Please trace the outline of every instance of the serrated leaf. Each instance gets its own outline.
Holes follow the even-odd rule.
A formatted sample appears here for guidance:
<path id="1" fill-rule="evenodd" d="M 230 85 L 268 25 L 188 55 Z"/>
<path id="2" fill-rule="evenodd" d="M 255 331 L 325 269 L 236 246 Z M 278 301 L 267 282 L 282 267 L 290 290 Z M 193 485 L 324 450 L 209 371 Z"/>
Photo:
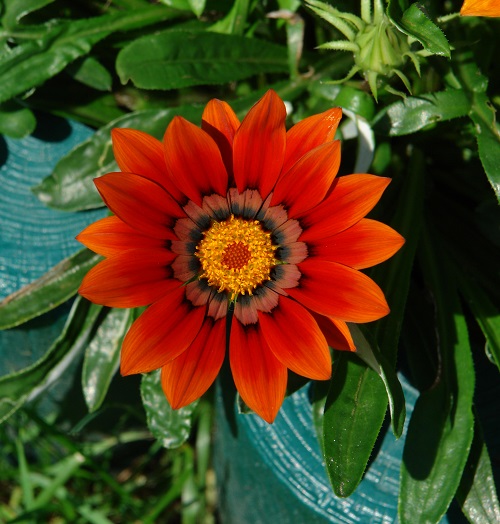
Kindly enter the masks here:
<path id="1" fill-rule="evenodd" d="M 114 32 L 129 30 L 142 27 L 179 16 L 180 12 L 165 7 L 155 6 L 149 6 L 142 9 L 116 13 L 88 19 L 74 20 L 53 20 L 44 25 L 37 28 L 38 38 L 24 41 L 0 54 L 0 102 L 6 101 L 15 96 L 20 95 L 32 88 L 40 85 L 61 71 L 70 63 L 79 57 L 86 55 L 96 43 Z"/>
<path id="2" fill-rule="evenodd" d="M 22 138 L 30 134 L 35 130 L 36 124 L 36 119 L 32 111 L 13 100 L 0 104 L 0 134 L 4 134 L 13 138 Z"/>
<path id="3" fill-rule="evenodd" d="M 105 397 L 112 379 L 119 367 L 121 343 L 132 321 L 133 314 L 131 309 L 111 309 L 107 314 L 89 343 L 85 352 L 82 373 L 82 388 L 86 404 L 91 413 L 100 407 Z"/>
<path id="4" fill-rule="evenodd" d="M 98 306 L 78 297 L 74 304 L 62 333 L 41 359 L 29 367 L 0 378 L 0 423 L 4 421 L 26 402 L 35 398 L 48 386 L 61 375 L 73 359 L 77 357 L 86 345 L 93 330 L 102 306 Z"/>
<path id="5" fill-rule="evenodd" d="M 417 3 L 413 3 L 410 7 L 403 12 L 400 3 L 396 0 L 390 0 L 387 9 L 387 14 L 396 27 L 405 34 L 416 39 L 421 43 L 425 50 L 431 54 L 440 55 L 449 58 L 451 56 L 449 43 L 440 28 L 429 19 L 419 7 Z"/>
<path id="6" fill-rule="evenodd" d="M 113 155 L 111 140 L 111 129 L 117 127 L 132 128 L 144 131 L 158 138 L 162 137 L 168 124 L 176 115 L 180 115 L 190 120 L 201 120 L 202 109 L 189 106 L 182 106 L 177 108 L 161 110 L 148 110 L 136 112 L 119 118 L 106 125 L 60 160 L 51 175 L 46 178 L 32 190 L 43 203 L 53 208 L 65 211 L 77 211 L 102 207 L 104 204 L 93 183 L 93 179 L 106 173 L 117 170 Z"/>
<path id="7" fill-rule="evenodd" d="M 332 376 L 330 389 L 326 400 L 323 424 L 324 455 L 327 472 L 335 494 L 340 497 L 348 497 L 354 492 L 361 480 L 382 424 L 387 408 L 387 397 L 383 383 L 377 373 L 360 361 L 354 355 L 343 353 L 338 356 L 338 363 Z"/>
<path id="8" fill-rule="evenodd" d="M 475 127 L 475 135 L 478 146 L 479 156 L 489 182 L 493 189 L 500 203 L 500 127 L 496 121 L 495 111 L 486 94 L 488 83 L 488 78 L 482 74 L 471 52 L 462 52 L 453 63 L 458 74 L 459 80 L 465 92 L 472 102 L 470 108 L 469 115 Z"/>
<path id="9" fill-rule="evenodd" d="M 495 111 L 485 94 L 477 94 L 474 98 L 474 100 L 470 116 L 475 125 L 479 156 L 488 179 L 497 197 L 497 199 L 500 203 L 500 126 L 496 123 L 495 116 Z"/>
<path id="10" fill-rule="evenodd" d="M 474 426 L 474 437 L 465 469 L 458 489 L 456 498 L 464 514 L 471 523 L 475 523 L 494 524 L 500 522 L 500 504 L 499 502 L 489 454 L 483 439 L 482 431 L 477 420 Z"/>
<path id="11" fill-rule="evenodd" d="M 221 34 L 212 32 L 186 31 L 173 31 L 169 30 L 137 39 L 121 50 L 118 56 L 116 66 L 120 78 L 123 84 L 130 80 L 139 88 L 166 90 L 198 85 L 220 84 L 243 79 L 261 73 L 287 73 L 288 67 L 287 48 L 266 41 L 234 35 Z"/>
<path id="12" fill-rule="evenodd" d="M 417 400 L 409 425 L 403 456 L 399 503 L 399 516 L 402 524 L 414 522 L 415 514 L 424 522 L 439 522 L 455 495 L 466 463 L 473 437 L 474 419 L 472 411 L 474 388 L 474 370 L 466 322 L 461 310 L 458 296 L 449 262 L 439 240 L 431 236 L 431 232 L 427 229 L 427 234 L 423 236 L 421 261 L 424 276 L 435 302 L 436 325 L 438 349 L 441 359 L 441 368 L 434 385 L 422 393 Z"/>
<path id="13" fill-rule="evenodd" d="M 469 112 L 471 107 L 469 99 L 464 91 L 448 89 L 440 92 L 420 95 L 419 97 L 407 97 L 403 100 L 394 103 L 390 105 L 377 115 L 373 123 L 373 127 L 376 132 L 392 136 L 401 136 L 417 132 L 432 124 L 466 116 Z"/>
<path id="14" fill-rule="evenodd" d="M 148 426 L 153 436 L 161 442 L 164 447 L 171 449 L 181 446 L 188 439 L 191 429 L 193 412 L 198 402 L 196 401 L 189 405 L 174 411 L 170 406 L 161 387 L 160 370 L 143 375 L 141 383 L 141 396 L 146 413 Z"/>
<path id="15" fill-rule="evenodd" d="M 54 308 L 72 297 L 76 292 L 84 275 L 102 258 L 86 249 L 84 249 L 65 259 L 59 263 L 37 280 L 5 298 L 0 304 L 0 329 L 5 329 L 17 326 Z"/>

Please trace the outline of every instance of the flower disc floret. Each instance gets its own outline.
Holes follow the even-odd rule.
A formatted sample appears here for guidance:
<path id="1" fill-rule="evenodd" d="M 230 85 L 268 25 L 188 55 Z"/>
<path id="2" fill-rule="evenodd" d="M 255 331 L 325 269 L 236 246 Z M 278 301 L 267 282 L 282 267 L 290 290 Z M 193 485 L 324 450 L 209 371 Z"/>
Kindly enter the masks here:
<path id="1" fill-rule="evenodd" d="M 199 259 L 203 270 L 199 278 L 206 278 L 210 286 L 216 287 L 218 292 L 228 291 L 232 301 L 239 295 L 252 294 L 255 288 L 270 279 L 271 269 L 280 262 L 274 257 L 277 246 L 272 245 L 271 234 L 263 229 L 261 223 L 257 220 L 246 220 L 232 216 L 228 219 L 220 222 L 215 221 L 205 233 L 196 250 L 196 255 Z"/>

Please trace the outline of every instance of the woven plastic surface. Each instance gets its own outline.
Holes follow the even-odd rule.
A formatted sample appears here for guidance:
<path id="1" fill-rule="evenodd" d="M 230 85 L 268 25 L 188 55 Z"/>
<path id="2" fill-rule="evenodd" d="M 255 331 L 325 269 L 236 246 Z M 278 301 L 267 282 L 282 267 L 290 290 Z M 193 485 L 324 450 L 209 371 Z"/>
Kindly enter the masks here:
<path id="1" fill-rule="evenodd" d="M 39 120 L 39 124 L 34 135 L 17 140 L 0 136 L 0 300 L 38 278 L 53 266 L 82 247 L 74 238 L 85 226 L 105 214 L 104 210 L 81 213 L 66 213 L 50 209 L 38 201 L 30 189 L 50 174 L 57 161 L 74 147 L 91 135 L 92 131 L 85 126 L 44 114 Z M 68 309 L 63 306 L 52 312 L 17 328 L 0 332 L 0 376 L 31 364 L 41 356 L 61 331 Z"/>
<path id="2" fill-rule="evenodd" d="M 341 524 L 362 523 L 396 523 L 399 482 L 399 471 L 404 442 L 404 436 L 399 441 L 395 439 L 388 427 L 382 428 L 386 433 L 376 455 L 358 489 L 350 498 L 342 499 L 335 496 L 328 481 L 313 424 L 309 390 L 305 387 L 287 398 L 274 423 L 270 426 L 255 415 L 235 416 L 236 426 L 231 426 L 223 414 L 223 409 L 218 410 L 215 461 L 220 490 L 223 522 L 245 524 L 337 523 Z M 417 395 L 416 391 L 405 381 L 403 381 L 409 416 Z"/>

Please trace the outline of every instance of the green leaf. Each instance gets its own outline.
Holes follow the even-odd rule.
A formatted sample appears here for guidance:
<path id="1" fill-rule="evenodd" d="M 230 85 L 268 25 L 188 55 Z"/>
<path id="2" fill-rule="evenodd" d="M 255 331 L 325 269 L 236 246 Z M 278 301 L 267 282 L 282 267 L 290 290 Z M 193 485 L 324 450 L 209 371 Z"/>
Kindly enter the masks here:
<path id="1" fill-rule="evenodd" d="M 500 370 L 500 316 L 498 309 L 480 285 L 474 281 L 467 273 L 463 272 L 458 267 L 458 272 L 460 289 L 485 337 L 487 342 L 487 348 L 489 351 L 489 355 Z"/>
<path id="2" fill-rule="evenodd" d="M 206 0 L 188 0 L 188 3 L 192 11 L 197 17 L 201 16 L 205 8 Z"/>
<path id="3" fill-rule="evenodd" d="M 374 99 L 366 92 L 347 85 L 342 85 L 338 94 L 334 98 L 334 103 L 341 107 L 349 110 L 369 121 L 374 117 Z M 325 84 L 325 88 L 332 87 Z"/>
<path id="4" fill-rule="evenodd" d="M 160 370 L 143 375 L 141 383 L 141 394 L 143 403 L 147 417 L 148 426 L 153 436 L 159 440 L 163 446 L 170 449 L 181 446 L 187 439 L 190 433 L 192 422 L 193 413 L 198 401 L 177 410 L 173 410 L 170 406 L 161 387 Z"/>
<path id="5" fill-rule="evenodd" d="M 387 9 L 387 14 L 396 27 L 402 32 L 410 37 L 412 37 L 419 41 L 428 53 L 443 56 L 450 58 L 451 56 L 449 43 L 440 28 L 429 19 L 419 7 L 417 3 L 413 3 L 410 7 L 403 12 L 401 8 L 400 3 L 396 0 L 390 0 Z"/>
<path id="6" fill-rule="evenodd" d="M 67 71 L 74 79 L 92 88 L 103 91 L 111 91 L 112 85 L 112 77 L 108 70 L 98 61 L 92 57 L 87 57 L 76 61 L 68 66 Z"/>
<path id="7" fill-rule="evenodd" d="M 469 115 L 475 127 L 475 135 L 478 146 L 479 156 L 489 182 L 493 189 L 500 203 L 500 129 L 495 117 L 495 111 L 486 94 L 488 83 L 488 78 L 482 74 L 471 52 L 463 52 L 457 56 L 453 63 L 463 88 L 471 103 Z"/>
<path id="8" fill-rule="evenodd" d="M 100 407 L 105 397 L 112 379 L 119 366 L 121 343 L 132 321 L 132 309 L 111 309 L 106 315 L 89 344 L 85 352 L 82 373 L 82 387 L 85 401 L 90 412 L 94 411 Z"/>
<path id="9" fill-rule="evenodd" d="M 190 8 L 189 0 L 159 0 L 159 2 L 167 6 L 175 9 L 184 10 L 188 11 Z"/>
<path id="10" fill-rule="evenodd" d="M 84 249 L 65 259 L 59 263 L 37 280 L 5 298 L 0 304 L 0 329 L 5 329 L 17 326 L 50 310 L 63 303 L 75 294 L 84 276 L 102 257 Z"/>
<path id="11" fill-rule="evenodd" d="M 4 134 L 13 138 L 22 138 L 30 134 L 35 130 L 36 124 L 36 119 L 32 111 L 13 100 L 0 104 L 0 134 Z"/>
<path id="12" fill-rule="evenodd" d="M 283 19 L 286 24 L 287 41 L 288 53 L 289 73 L 291 79 L 297 78 L 299 75 L 299 66 L 303 50 L 305 24 L 303 18 L 295 13 L 287 10 L 280 10 L 278 11 L 272 12 L 267 15 L 270 18 L 274 18 Z"/>
<path id="13" fill-rule="evenodd" d="M 218 21 L 208 28 L 209 31 L 220 33 L 240 35 L 244 33 L 245 26 L 249 8 L 249 0 L 236 0 L 228 13 L 225 17 Z"/>
<path id="14" fill-rule="evenodd" d="M 51 21 L 37 29 L 38 33 L 35 38 L 22 42 L 0 55 L 0 102 L 6 101 L 15 96 L 20 95 L 32 88 L 40 85 L 61 71 L 74 60 L 87 54 L 96 43 L 116 31 L 125 31 L 152 24 L 179 16 L 180 12 L 159 6 L 151 6 L 138 10 L 121 12 L 88 19 Z"/>
<path id="15" fill-rule="evenodd" d="M 5 11 L 2 17 L 2 26 L 10 30 L 14 30 L 22 18 L 28 14 L 37 10 L 49 4 L 54 2 L 54 0 L 7 0 L 5 3 Z"/>
<path id="16" fill-rule="evenodd" d="M 356 355 L 364 361 L 372 369 L 379 375 L 386 389 L 391 415 L 391 424 L 394 435 L 398 438 L 402 435 L 406 413 L 405 399 L 404 394 L 393 365 L 381 354 L 373 336 L 365 326 L 353 324 L 349 324 L 349 329 L 356 347 Z"/>
<path id="17" fill-rule="evenodd" d="M 484 442 L 482 432 L 477 420 L 474 427 L 474 437 L 467 462 L 456 496 L 457 500 L 461 507 L 464 514 L 471 523 L 489 523 L 494 524 L 500 522 L 500 506 L 488 451 Z"/>
<path id="18" fill-rule="evenodd" d="M 388 223 L 405 238 L 405 243 L 398 252 L 388 261 L 371 270 L 370 275 L 383 289 L 391 310 L 390 314 L 378 321 L 375 325 L 375 336 L 381 351 L 383 355 L 394 368 L 396 364 L 399 338 L 405 312 L 406 303 L 413 267 L 421 232 L 424 206 L 425 174 L 426 168 L 424 155 L 419 149 L 414 148 L 409 159 L 407 171 L 403 174 L 403 178 L 396 202 L 397 207 L 394 216 Z"/>
<path id="19" fill-rule="evenodd" d="M 448 89 L 440 92 L 421 95 L 417 97 L 407 97 L 403 100 L 394 103 L 390 105 L 377 115 L 373 123 L 374 130 L 378 133 L 394 136 L 399 136 L 414 133 L 438 122 L 466 116 L 470 110 L 470 101 L 464 91 Z"/>
<path id="20" fill-rule="evenodd" d="M 120 51 L 116 66 L 121 82 L 125 83 L 130 79 L 138 88 L 166 90 L 198 85 L 220 84 L 243 79 L 261 73 L 286 73 L 288 69 L 287 48 L 261 40 L 211 32 L 173 31 L 169 30 L 137 39 Z"/>
<path id="21" fill-rule="evenodd" d="M 424 277 L 431 291 L 435 308 L 438 349 L 441 361 L 439 373 L 433 386 L 421 394 L 416 403 L 410 422 L 403 455 L 399 503 L 399 516 L 402 524 L 413 523 L 416 515 L 424 522 L 438 522 L 446 512 L 458 488 L 471 446 L 474 430 L 472 407 L 474 388 L 474 371 L 465 318 L 461 311 L 459 299 L 449 262 L 439 240 L 431 237 L 429 231 L 423 236 L 421 261 Z"/>
<path id="22" fill-rule="evenodd" d="M 499 202 L 500 202 L 500 128 L 495 119 L 495 110 L 485 94 L 476 94 L 474 99 L 470 116 L 475 125 L 479 156 L 486 174 Z"/>
<path id="23" fill-rule="evenodd" d="M 59 161 L 52 174 L 44 179 L 33 191 L 43 203 L 53 208 L 65 211 L 77 211 L 102 207 L 104 204 L 93 183 L 93 179 L 109 172 L 118 170 L 113 155 L 111 140 L 111 129 L 118 127 L 131 128 L 141 130 L 159 138 L 162 137 L 168 124 L 176 115 L 180 115 L 192 121 L 201 120 L 202 109 L 189 106 L 182 106 L 177 108 L 161 110 L 147 110 L 137 112 L 118 118 L 102 128 Z"/>
<path id="24" fill-rule="evenodd" d="M 354 492 L 361 480 L 382 424 L 387 408 L 387 397 L 384 385 L 377 373 L 360 361 L 353 355 L 342 352 L 338 357 L 338 363 L 331 380 L 331 385 L 326 401 L 323 422 L 323 432 L 324 454 L 327 472 L 335 494 L 340 497 L 348 497 Z"/>
<path id="25" fill-rule="evenodd" d="M 102 308 L 78 297 L 73 306 L 63 331 L 59 337 L 42 358 L 29 367 L 0 378 L 0 423 L 4 421 L 26 402 L 35 398 L 39 395 L 63 373 L 67 367 L 80 353 L 86 346 L 94 328 L 95 323 Z"/>

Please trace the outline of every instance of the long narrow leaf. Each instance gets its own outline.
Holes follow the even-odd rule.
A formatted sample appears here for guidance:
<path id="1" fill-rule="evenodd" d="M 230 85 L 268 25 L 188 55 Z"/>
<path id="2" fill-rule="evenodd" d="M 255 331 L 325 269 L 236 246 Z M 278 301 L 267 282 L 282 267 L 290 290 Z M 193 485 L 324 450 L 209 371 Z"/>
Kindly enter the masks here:
<path id="1" fill-rule="evenodd" d="M 132 321 L 133 311 L 129 309 L 111 309 L 100 325 L 85 351 L 82 375 L 82 387 L 85 400 L 90 413 L 99 408 L 104 399 L 112 379 L 119 366 L 120 349 L 123 338 Z"/>
<path id="2" fill-rule="evenodd" d="M 325 463 L 329 479 L 336 495 L 342 497 L 348 497 L 354 492 L 360 482 L 381 427 L 387 408 L 387 397 L 383 382 L 376 372 L 352 355 L 341 353 L 338 358 L 338 363 L 331 381 L 331 387 L 326 400 L 323 422 L 323 436 Z"/>
<path id="3" fill-rule="evenodd" d="M 75 294 L 84 276 L 102 257 L 84 249 L 65 259 L 59 263 L 37 280 L 5 298 L 0 304 L 0 329 L 5 329 L 17 326 L 50 310 L 63 303 Z"/>
<path id="4" fill-rule="evenodd" d="M 466 463 L 473 437 L 474 420 L 472 409 L 474 386 L 474 371 L 466 323 L 461 308 L 452 271 L 440 244 L 427 233 L 422 243 L 423 253 L 421 258 L 424 275 L 433 296 L 436 316 L 438 339 L 438 350 L 441 356 L 440 373 L 434 386 L 421 394 L 417 401 L 409 426 L 403 457 L 399 504 L 399 515 L 402 523 L 413 523 L 416 514 L 423 522 L 439 522 L 455 495 Z"/>
<path id="5" fill-rule="evenodd" d="M 489 455 L 483 437 L 481 429 L 477 420 L 476 421 L 473 442 L 466 466 L 457 492 L 457 500 L 469 522 L 476 523 L 490 523 L 492 524 L 500 522 L 500 504 L 498 498 Z"/>
<path id="6" fill-rule="evenodd" d="M 0 423 L 4 421 L 27 401 L 36 398 L 42 391 L 56 380 L 74 358 L 76 358 L 86 345 L 93 330 L 102 306 L 94 305 L 79 297 L 75 302 L 62 333 L 41 359 L 29 367 L 0 378 Z"/>

